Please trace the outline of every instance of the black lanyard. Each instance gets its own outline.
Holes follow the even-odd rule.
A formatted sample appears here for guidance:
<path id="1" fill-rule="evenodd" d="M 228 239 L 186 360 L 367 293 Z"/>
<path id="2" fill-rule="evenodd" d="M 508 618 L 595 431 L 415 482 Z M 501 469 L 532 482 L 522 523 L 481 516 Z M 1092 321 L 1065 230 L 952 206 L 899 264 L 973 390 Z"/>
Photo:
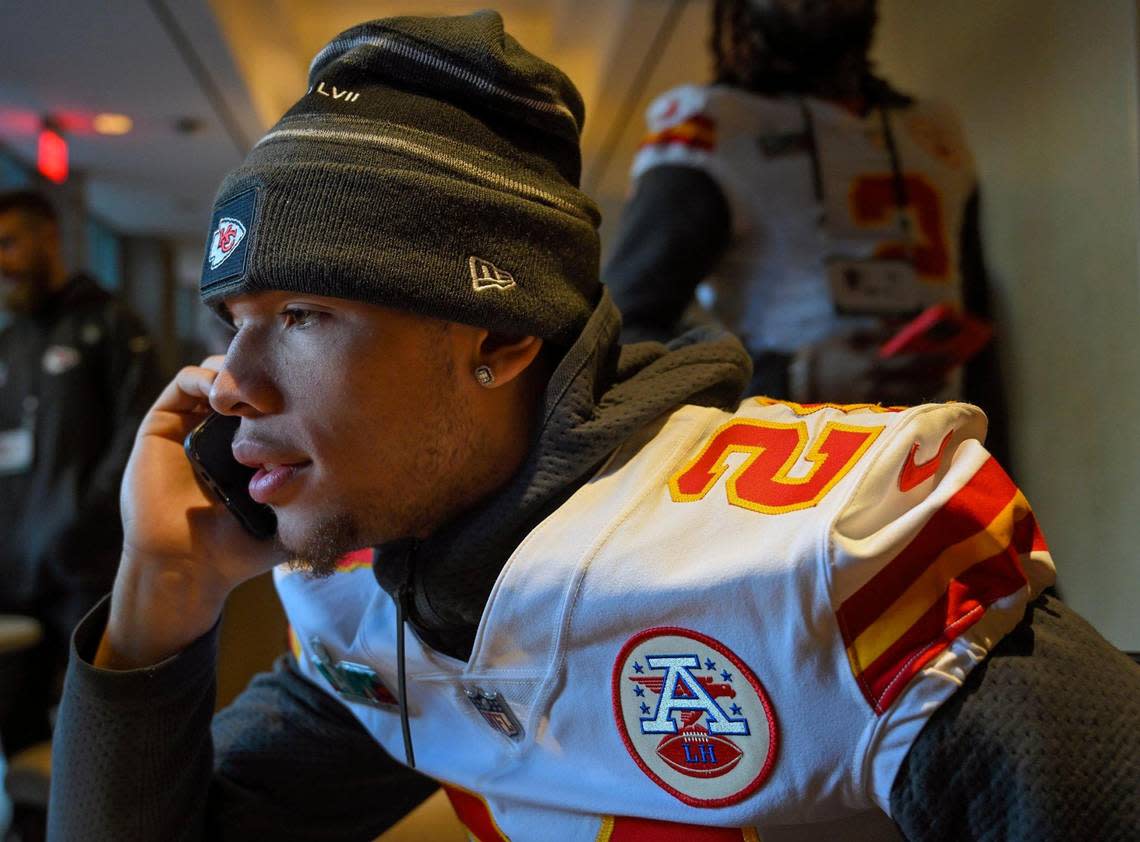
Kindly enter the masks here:
<path id="1" fill-rule="evenodd" d="M 897 215 L 903 232 L 907 240 L 911 239 L 910 221 L 906 212 L 909 202 L 909 197 L 895 138 L 886 106 L 879 105 L 877 109 L 879 113 L 885 144 L 890 162 Z M 803 130 L 809 150 L 813 191 L 817 203 L 822 206 L 824 202 L 823 178 L 813 115 L 805 99 L 801 97 L 799 103 L 803 121 Z"/>

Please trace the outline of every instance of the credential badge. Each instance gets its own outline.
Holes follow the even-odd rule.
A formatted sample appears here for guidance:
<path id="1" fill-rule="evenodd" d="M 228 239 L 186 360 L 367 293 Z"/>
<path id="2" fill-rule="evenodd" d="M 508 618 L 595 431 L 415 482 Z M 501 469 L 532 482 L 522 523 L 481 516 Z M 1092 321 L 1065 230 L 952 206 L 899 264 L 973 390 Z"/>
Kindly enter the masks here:
<path id="1" fill-rule="evenodd" d="M 45 351 L 42 358 L 42 367 L 45 372 L 52 375 L 60 375 L 73 368 L 81 362 L 81 355 L 78 349 L 70 346 L 58 345 L 51 345 Z"/>
<path id="2" fill-rule="evenodd" d="M 619 732 L 633 760 L 652 781 L 686 804 L 699 807 L 720 807 L 738 802 L 759 788 L 770 774 L 777 755 L 778 736 L 774 711 L 763 687 L 750 668 L 722 643 L 695 631 L 663 626 L 638 633 L 625 644 L 615 661 L 612 683 L 614 709 Z"/>

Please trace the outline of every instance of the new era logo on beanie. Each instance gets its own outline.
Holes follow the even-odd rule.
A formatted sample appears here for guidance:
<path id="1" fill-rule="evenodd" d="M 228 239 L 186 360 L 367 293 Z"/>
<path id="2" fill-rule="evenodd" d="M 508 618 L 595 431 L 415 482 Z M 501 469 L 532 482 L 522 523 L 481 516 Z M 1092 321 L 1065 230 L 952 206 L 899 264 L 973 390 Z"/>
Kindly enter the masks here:
<path id="1" fill-rule="evenodd" d="M 517 286 L 512 274 L 498 268 L 491 262 L 475 256 L 471 256 L 468 261 L 473 287 L 477 293 L 489 289 L 506 290 Z"/>
<path id="2" fill-rule="evenodd" d="M 208 305 L 244 291 L 287 290 L 360 300 L 509 333 L 570 343 L 584 325 L 599 295 L 597 208 L 578 188 L 583 107 L 578 91 L 558 69 L 527 52 L 504 31 L 498 13 L 484 12 L 458 17 L 386 19 L 360 25 L 341 34 L 317 54 L 311 66 L 308 92 L 262 139 L 219 189 L 201 294 Z M 231 210 L 255 186 L 248 218 Z M 220 226 L 225 218 L 245 225 L 244 236 Z M 230 236 L 234 254 L 221 253 L 221 237 Z M 494 263 L 473 255 L 494 255 Z"/>

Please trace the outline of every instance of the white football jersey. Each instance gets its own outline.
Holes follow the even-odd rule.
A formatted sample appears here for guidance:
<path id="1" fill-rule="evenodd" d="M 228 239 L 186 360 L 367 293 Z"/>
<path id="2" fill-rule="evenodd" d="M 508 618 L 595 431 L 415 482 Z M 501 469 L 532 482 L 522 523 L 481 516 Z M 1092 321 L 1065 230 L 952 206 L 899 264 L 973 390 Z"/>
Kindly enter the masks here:
<path id="1" fill-rule="evenodd" d="M 477 840 L 739 840 L 898 839 L 886 814 L 895 774 L 924 723 L 1002 636 L 1022 619 L 1027 603 L 1053 579 L 1052 562 L 1025 498 L 982 446 L 985 418 L 974 406 L 952 403 L 895 410 L 869 406 L 801 405 L 751 397 L 734 412 L 688 406 L 680 409 L 624 445 L 598 473 L 524 539 L 503 568 L 486 607 L 468 663 L 432 651 L 408 629 L 406 659 L 411 734 L 419 770 L 443 782 L 461 819 Z M 395 699 L 396 606 L 375 583 L 366 551 L 344 558 L 339 574 L 316 581 L 283 567 L 275 572 L 302 671 L 345 703 L 394 759 L 405 756 Z"/>
<path id="2" fill-rule="evenodd" d="M 952 110 L 926 102 L 888 112 L 909 204 L 903 229 L 895 189 L 895 179 L 879 109 L 860 116 L 827 100 L 765 97 L 732 87 L 686 85 L 667 92 L 654 101 L 646 114 L 649 132 L 634 159 L 633 178 L 661 164 L 690 166 L 709 174 L 727 199 L 734 225 L 732 243 L 708 282 L 701 301 L 755 353 L 770 350 L 788 353 L 847 328 L 874 324 L 865 317 L 840 316 L 833 305 L 824 265 L 830 259 L 909 258 L 920 280 L 915 303 L 920 307 L 943 302 L 961 305 L 960 238 L 966 204 L 976 187 L 973 162 Z M 820 201 L 813 172 L 812 133 L 817 154 Z"/>

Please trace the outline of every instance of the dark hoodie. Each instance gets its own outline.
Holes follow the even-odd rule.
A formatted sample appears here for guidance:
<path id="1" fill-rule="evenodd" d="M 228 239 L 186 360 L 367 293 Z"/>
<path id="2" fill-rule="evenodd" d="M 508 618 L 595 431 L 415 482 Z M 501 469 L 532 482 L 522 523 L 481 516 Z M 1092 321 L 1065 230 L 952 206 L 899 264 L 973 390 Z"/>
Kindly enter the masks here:
<path id="1" fill-rule="evenodd" d="M 528 532 L 560 505 L 632 434 L 658 417 L 684 404 L 730 407 L 736 404 L 748 380 L 751 360 L 736 338 L 716 327 L 697 328 L 666 345 L 655 342 L 619 346 L 620 317 L 606 290 L 577 342 L 569 350 L 551 378 L 528 456 L 509 484 L 451 522 L 410 551 L 405 541 L 377 547 L 375 574 L 382 587 L 393 595 L 406 575 L 411 594 L 409 620 L 418 633 L 436 649 L 461 659 L 468 658 L 482 612 L 503 564 Z"/>

